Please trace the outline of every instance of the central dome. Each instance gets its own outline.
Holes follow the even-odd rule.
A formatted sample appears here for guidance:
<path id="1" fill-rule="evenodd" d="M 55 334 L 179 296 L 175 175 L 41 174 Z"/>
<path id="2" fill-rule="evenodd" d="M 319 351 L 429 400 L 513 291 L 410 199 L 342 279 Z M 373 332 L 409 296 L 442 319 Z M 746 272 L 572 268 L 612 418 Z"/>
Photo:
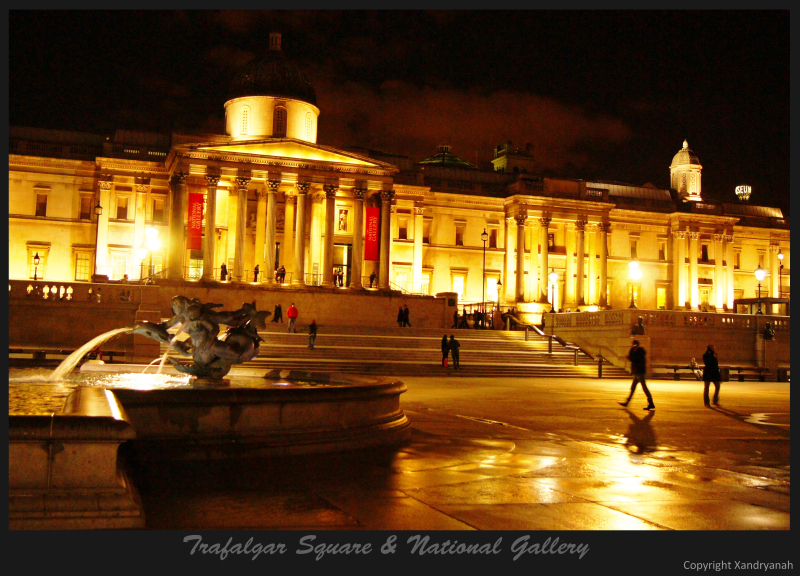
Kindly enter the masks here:
<path id="1" fill-rule="evenodd" d="M 234 77 L 228 93 L 228 100 L 244 97 L 255 96 L 268 96 L 290 98 L 316 105 L 316 92 L 303 72 L 287 59 L 281 49 L 279 34 L 270 34 L 270 49 L 265 56 L 252 61 L 239 70 Z"/>
<path id="2" fill-rule="evenodd" d="M 699 159 L 695 153 L 690 149 L 686 140 L 684 140 L 682 149 L 675 155 L 669 168 L 685 165 L 700 165 Z"/>

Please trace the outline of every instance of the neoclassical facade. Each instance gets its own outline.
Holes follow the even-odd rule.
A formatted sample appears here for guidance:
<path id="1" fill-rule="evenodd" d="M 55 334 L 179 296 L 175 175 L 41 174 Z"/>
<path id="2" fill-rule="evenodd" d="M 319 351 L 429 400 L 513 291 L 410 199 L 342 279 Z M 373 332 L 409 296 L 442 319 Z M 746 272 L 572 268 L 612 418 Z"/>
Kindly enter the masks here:
<path id="1" fill-rule="evenodd" d="M 111 139 L 89 134 L 11 127 L 9 173 L 9 278 L 60 281 L 90 281 L 95 274 L 113 280 L 155 278 L 218 283 L 222 264 L 226 264 L 229 282 L 275 285 L 275 269 L 285 267 L 284 286 L 360 290 L 372 288 L 417 294 L 458 293 L 461 303 L 494 302 L 533 314 L 552 309 L 641 308 L 734 311 L 736 301 L 758 297 L 759 283 L 754 272 L 761 267 L 760 297 L 789 297 L 790 225 L 778 209 L 755 205 L 747 187 L 741 187 L 738 204 L 704 201 L 700 160 L 685 141 L 669 165 L 671 188 L 535 176 L 531 152 L 506 143 L 495 148 L 494 170 L 480 170 L 442 147 L 428 159 L 412 164 L 406 156 L 361 149 L 337 149 L 317 143 L 318 110 L 314 88 L 282 53 L 279 35 L 271 35 L 267 56 L 244 67 L 235 78 L 225 105 L 227 135 L 165 135 L 119 131 Z M 337 285 L 335 273 L 343 273 L 344 286 Z"/>

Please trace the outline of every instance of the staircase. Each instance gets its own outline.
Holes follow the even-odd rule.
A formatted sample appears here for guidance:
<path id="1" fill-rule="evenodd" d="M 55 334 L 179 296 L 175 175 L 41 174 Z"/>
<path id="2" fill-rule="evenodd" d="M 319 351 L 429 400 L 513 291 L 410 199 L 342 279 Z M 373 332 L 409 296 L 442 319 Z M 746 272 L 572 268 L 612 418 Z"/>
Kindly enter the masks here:
<path id="1" fill-rule="evenodd" d="M 415 329 L 332 326 L 320 326 L 314 351 L 308 347 L 307 326 L 300 324 L 297 334 L 288 332 L 285 324 L 268 323 L 267 330 L 258 332 L 263 340 L 259 357 L 238 367 L 268 370 L 297 370 L 354 373 L 365 375 L 397 376 L 546 377 L 597 377 L 598 369 L 596 360 L 580 352 L 576 354 L 553 341 L 552 353 L 548 353 L 548 339 L 532 332 L 526 342 L 524 332 L 518 331 Z M 460 344 L 460 371 L 441 367 L 441 337 L 446 333 L 455 335 Z M 627 372 L 604 362 L 603 377 L 626 378 Z M 161 354 L 167 350 L 162 345 Z"/>

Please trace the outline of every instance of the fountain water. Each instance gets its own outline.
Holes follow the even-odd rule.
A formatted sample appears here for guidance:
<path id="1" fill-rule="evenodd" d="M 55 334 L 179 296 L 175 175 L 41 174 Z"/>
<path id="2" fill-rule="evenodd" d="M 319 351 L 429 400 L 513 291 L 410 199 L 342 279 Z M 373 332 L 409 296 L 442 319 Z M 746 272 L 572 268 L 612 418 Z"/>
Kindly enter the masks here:
<path id="1" fill-rule="evenodd" d="M 69 374 L 86 354 L 100 345 L 114 337 L 120 334 L 132 332 L 132 328 L 127 327 L 112 330 L 98 336 L 88 342 L 64 359 L 58 367 L 53 372 L 47 381 L 54 382 L 63 380 L 65 376 Z"/>

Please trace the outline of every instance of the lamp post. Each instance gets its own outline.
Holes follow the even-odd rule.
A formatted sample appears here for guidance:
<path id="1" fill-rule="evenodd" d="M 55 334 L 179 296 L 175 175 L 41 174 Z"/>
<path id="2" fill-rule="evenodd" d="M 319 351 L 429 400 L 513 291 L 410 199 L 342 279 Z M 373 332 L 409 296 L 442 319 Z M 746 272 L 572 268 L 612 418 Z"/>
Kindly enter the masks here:
<path id="1" fill-rule="evenodd" d="M 778 255 L 779 263 L 780 261 L 779 268 L 779 298 L 782 298 L 782 278 L 783 260 L 784 256 L 781 251 L 779 251 Z"/>
<path id="2" fill-rule="evenodd" d="M 558 274 L 551 267 L 551 271 L 548 277 L 552 286 L 553 303 L 551 301 L 551 312 L 555 312 L 555 299 L 556 301 L 555 293 L 555 289 L 556 283 L 558 279 Z"/>
<path id="3" fill-rule="evenodd" d="M 38 266 L 40 262 L 40 256 L 38 255 L 38 251 L 37 251 L 33 259 L 34 264 L 35 266 L 34 281 L 38 281 Z"/>
<path id="4" fill-rule="evenodd" d="M 94 213 L 96 217 L 96 230 L 95 253 L 95 257 L 94 274 L 97 274 L 98 272 L 97 268 L 99 243 L 99 217 L 103 214 L 103 209 L 99 202 L 94 209 Z"/>
<path id="5" fill-rule="evenodd" d="M 483 264 L 482 287 L 482 298 L 481 307 L 482 311 L 481 320 L 482 327 L 485 327 L 485 315 L 486 311 L 485 304 L 485 298 L 486 264 L 486 244 L 488 240 L 488 235 L 485 228 L 481 235 L 481 239 L 483 243 Z"/>
<path id="6" fill-rule="evenodd" d="M 639 265 L 638 260 L 634 259 L 629 262 L 629 275 L 632 282 L 631 285 L 631 299 L 629 308 L 633 309 L 637 308 L 634 298 L 634 286 L 633 282 L 641 279 L 641 270 L 639 269 Z"/>
<path id="7" fill-rule="evenodd" d="M 757 268 L 754 273 L 758 281 L 758 298 L 757 305 L 758 305 L 756 314 L 763 314 L 761 306 L 760 297 L 761 283 L 764 279 L 766 275 L 766 272 L 759 264 Z"/>

